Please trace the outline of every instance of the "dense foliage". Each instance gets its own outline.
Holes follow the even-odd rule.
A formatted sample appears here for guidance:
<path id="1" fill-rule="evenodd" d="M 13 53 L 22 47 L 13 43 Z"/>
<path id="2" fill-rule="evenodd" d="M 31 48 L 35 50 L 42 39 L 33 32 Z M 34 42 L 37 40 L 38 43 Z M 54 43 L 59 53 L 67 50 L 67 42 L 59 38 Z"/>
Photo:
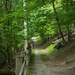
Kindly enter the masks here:
<path id="1" fill-rule="evenodd" d="M 15 53 L 22 44 L 24 44 L 25 40 L 25 37 L 24 28 L 25 30 L 24 26 L 24 22 L 25 14 L 24 10 L 23 3 L 21 0 L 17 1 L 18 0 L 0 0 L 0 52 L 5 55 L 6 59 L 7 59 L 7 63 L 11 65 L 13 54 L 15 54 Z"/>
<path id="2" fill-rule="evenodd" d="M 47 1 L 43 0 L 37 0 L 33 1 L 35 0 L 29 1 L 27 0 L 27 6 L 28 12 L 31 12 L 28 14 L 29 20 L 29 30 L 32 30 L 28 32 L 30 32 L 31 35 L 33 29 L 33 32 L 37 32 L 41 37 L 42 38 L 44 39 L 45 38 L 51 37 L 56 34 L 59 33 L 60 33 L 61 36 L 64 42 L 65 42 L 65 41 L 63 33 L 65 30 L 68 35 L 68 40 L 70 40 L 71 34 L 71 30 L 74 28 L 75 24 L 75 18 L 74 14 L 75 16 L 75 12 L 74 10 L 75 6 L 74 3 L 75 5 L 75 0 L 67 0 L 69 1 L 65 0 L 60 0 L 62 1 L 58 0 L 50 0 L 52 1 L 46 0 Z"/>
<path id="3" fill-rule="evenodd" d="M 0 52 L 5 55 L 5 56 L 7 59 L 8 64 L 12 64 L 11 63 L 12 56 L 22 44 L 24 44 L 26 38 L 30 39 L 31 37 L 39 35 L 43 40 L 51 38 L 55 35 L 60 33 L 62 40 L 66 43 L 65 39 L 64 38 L 64 32 L 66 32 L 68 36 L 68 41 L 70 41 L 71 37 L 71 31 L 74 30 L 75 26 L 75 0 L 0 0 Z M 26 37 L 27 33 L 23 32 L 27 30 L 25 30 L 26 26 L 24 26 L 24 25 L 25 21 L 27 25 L 28 37 L 27 35 Z"/>

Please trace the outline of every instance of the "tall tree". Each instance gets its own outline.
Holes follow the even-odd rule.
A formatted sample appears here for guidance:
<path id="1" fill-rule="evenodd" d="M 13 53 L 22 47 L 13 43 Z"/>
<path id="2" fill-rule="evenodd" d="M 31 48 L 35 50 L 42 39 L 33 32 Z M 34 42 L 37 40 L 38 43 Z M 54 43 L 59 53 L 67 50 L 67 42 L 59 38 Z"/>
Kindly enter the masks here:
<path id="1" fill-rule="evenodd" d="M 64 38 L 63 32 L 61 31 L 61 27 L 59 22 L 59 18 L 58 18 L 55 6 L 54 2 L 56 1 L 53 0 L 52 2 L 53 8 L 55 15 L 58 27 L 59 31 L 61 35 L 62 40 L 66 43 L 65 39 Z"/>

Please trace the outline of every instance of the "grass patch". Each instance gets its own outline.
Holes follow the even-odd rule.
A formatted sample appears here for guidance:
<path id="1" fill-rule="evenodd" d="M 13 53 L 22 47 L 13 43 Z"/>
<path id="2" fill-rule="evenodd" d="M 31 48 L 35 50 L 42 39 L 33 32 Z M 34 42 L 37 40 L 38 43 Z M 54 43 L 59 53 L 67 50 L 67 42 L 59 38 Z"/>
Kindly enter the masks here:
<path id="1" fill-rule="evenodd" d="M 36 38 L 37 42 L 41 42 L 42 40 L 40 36 L 39 36 Z"/>
<path id="2" fill-rule="evenodd" d="M 31 51 L 31 59 L 33 59 L 35 54 L 34 49 Z"/>
<path id="3" fill-rule="evenodd" d="M 55 49 L 54 48 L 57 44 L 56 42 L 55 44 L 51 44 L 51 45 L 47 47 L 48 53 L 49 54 L 54 54 L 55 53 Z"/>
<path id="4" fill-rule="evenodd" d="M 54 44 L 52 44 L 48 46 L 47 46 L 46 50 L 48 51 L 44 52 L 43 50 L 39 50 L 39 52 L 43 61 L 47 61 L 51 59 L 49 58 L 54 55 L 55 55 L 55 54 L 57 50 L 54 49 L 54 47 L 58 44 L 56 43 Z"/>

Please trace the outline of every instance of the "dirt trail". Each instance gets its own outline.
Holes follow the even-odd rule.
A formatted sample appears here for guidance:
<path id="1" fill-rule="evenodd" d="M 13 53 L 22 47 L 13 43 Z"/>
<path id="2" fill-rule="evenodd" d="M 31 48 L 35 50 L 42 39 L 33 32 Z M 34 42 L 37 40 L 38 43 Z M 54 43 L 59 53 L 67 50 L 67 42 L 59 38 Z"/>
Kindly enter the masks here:
<path id="1" fill-rule="evenodd" d="M 35 56 L 34 69 L 34 73 L 31 75 L 49 75 L 49 71 L 48 71 L 46 66 L 44 64 L 44 62 L 43 62 L 38 54 L 38 50 L 35 50 Z M 46 72 L 46 70 L 47 70 L 47 71 Z"/>
<path id="2" fill-rule="evenodd" d="M 41 58 L 39 53 L 40 47 L 38 46 L 34 46 L 36 47 L 35 50 L 35 55 L 34 62 L 31 68 L 30 69 L 30 73 L 27 75 L 75 75 L 75 73 L 74 73 L 67 71 L 64 70 L 62 71 L 61 72 L 59 67 L 59 71 L 55 70 L 56 69 L 52 70 L 54 69 L 50 66 L 52 65 L 49 65 L 49 61 L 47 62 L 46 60 L 46 62 L 48 65 L 48 67 Z M 39 49 L 38 50 L 38 48 L 39 48 Z"/>

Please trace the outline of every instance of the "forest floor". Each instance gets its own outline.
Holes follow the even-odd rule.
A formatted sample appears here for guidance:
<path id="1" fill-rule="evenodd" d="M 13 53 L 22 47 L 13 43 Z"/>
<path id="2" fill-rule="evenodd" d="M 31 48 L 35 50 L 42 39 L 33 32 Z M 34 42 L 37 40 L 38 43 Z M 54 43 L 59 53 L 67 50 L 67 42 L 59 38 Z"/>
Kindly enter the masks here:
<path id="1" fill-rule="evenodd" d="M 45 46 L 36 45 L 39 43 L 35 42 L 35 47 L 34 52 L 35 56 L 34 54 L 33 57 L 32 57 L 30 62 L 29 65 L 27 75 L 75 75 L 75 50 L 74 52 L 75 47 L 75 43 L 70 44 L 72 43 L 70 43 L 65 47 L 60 50 L 56 50 L 55 53 L 50 55 L 47 50 L 48 49 L 43 47 Z"/>

